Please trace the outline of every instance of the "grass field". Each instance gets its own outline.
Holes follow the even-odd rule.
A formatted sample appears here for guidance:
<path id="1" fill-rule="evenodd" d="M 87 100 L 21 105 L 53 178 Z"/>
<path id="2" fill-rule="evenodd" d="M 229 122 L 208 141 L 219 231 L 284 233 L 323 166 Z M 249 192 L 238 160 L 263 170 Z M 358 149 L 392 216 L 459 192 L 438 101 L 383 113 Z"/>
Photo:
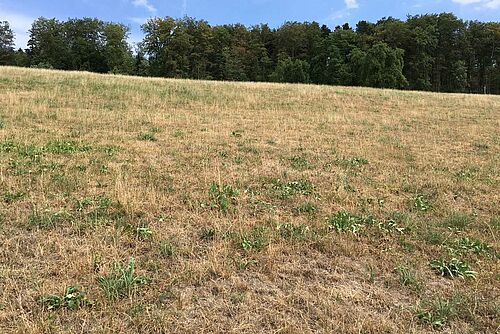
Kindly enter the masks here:
<path id="1" fill-rule="evenodd" d="M 166 80 L 0 67 L 0 333 L 422 333 L 438 331 L 450 333 L 494 333 L 499 330 L 500 308 L 499 232 L 500 228 L 500 97 L 318 86 Z"/>

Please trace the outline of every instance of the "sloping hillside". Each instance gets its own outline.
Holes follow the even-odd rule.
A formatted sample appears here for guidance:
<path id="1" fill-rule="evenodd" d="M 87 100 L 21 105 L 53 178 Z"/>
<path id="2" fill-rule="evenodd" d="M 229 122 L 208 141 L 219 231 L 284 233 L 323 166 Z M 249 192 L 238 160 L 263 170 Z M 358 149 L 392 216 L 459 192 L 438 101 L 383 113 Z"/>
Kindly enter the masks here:
<path id="1" fill-rule="evenodd" d="M 170 80 L 0 67 L 0 333 L 263 333 L 422 333 L 437 330 L 453 333 L 492 333 L 498 329 L 500 288 L 498 259 L 500 219 L 500 96 L 423 93 L 359 88 Z"/>

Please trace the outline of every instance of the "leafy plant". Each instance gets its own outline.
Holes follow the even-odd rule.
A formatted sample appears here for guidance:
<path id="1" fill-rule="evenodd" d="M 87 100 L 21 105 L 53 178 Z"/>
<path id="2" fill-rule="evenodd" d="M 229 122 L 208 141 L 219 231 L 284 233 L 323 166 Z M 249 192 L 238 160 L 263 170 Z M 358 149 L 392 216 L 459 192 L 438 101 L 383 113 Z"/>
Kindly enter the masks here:
<path id="1" fill-rule="evenodd" d="M 368 163 L 370 162 L 366 159 L 361 157 L 354 157 L 352 158 L 339 158 L 334 161 L 335 164 L 339 166 L 345 167 L 358 168 L 364 165 L 370 164 Z"/>
<path id="2" fill-rule="evenodd" d="M 458 302 L 455 300 L 444 300 L 440 298 L 433 302 L 426 301 L 421 304 L 417 313 L 417 317 L 423 322 L 437 328 L 443 327 L 448 321 L 451 317 L 457 314 Z"/>
<path id="3" fill-rule="evenodd" d="M 489 251 L 492 247 L 484 243 L 477 239 L 468 237 L 463 237 L 461 238 L 455 239 L 453 246 L 454 249 L 460 252 L 472 252 L 478 254 Z"/>
<path id="4" fill-rule="evenodd" d="M 157 141 L 157 138 L 155 137 L 155 133 L 151 132 L 143 132 L 145 133 L 141 133 L 138 135 L 138 139 L 142 141 L 153 141 L 151 142 Z"/>
<path id="5" fill-rule="evenodd" d="M 254 227 L 251 231 L 247 232 L 242 232 L 233 234 L 233 239 L 238 247 L 245 251 L 253 251 L 251 250 L 259 251 L 263 249 L 267 246 L 268 242 L 267 237 L 267 230 L 263 227 Z"/>
<path id="6" fill-rule="evenodd" d="M 310 181 L 305 179 L 301 179 L 284 183 L 278 179 L 274 179 L 271 184 L 271 190 L 281 199 L 287 199 L 292 197 L 298 194 L 303 195 L 312 195 L 314 192 L 314 186 Z"/>
<path id="7" fill-rule="evenodd" d="M 444 277 L 448 277 L 452 278 L 457 277 L 464 278 L 471 278 L 475 279 L 477 273 L 471 270 L 470 266 L 466 263 L 457 258 L 453 258 L 450 260 L 439 259 L 431 261 L 430 266 L 439 274 Z"/>
<path id="8" fill-rule="evenodd" d="M 354 215 L 346 211 L 338 211 L 335 215 L 328 218 L 327 223 L 329 229 L 333 229 L 339 232 L 344 232 L 348 231 L 356 234 L 362 229 L 364 225 L 371 223 L 371 218 L 365 218 Z"/>
<path id="9" fill-rule="evenodd" d="M 237 197 L 239 194 L 239 190 L 232 187 L 232 186 L 225 184 L 221 186 L 215 183 L 212 183 L 209 190 L 209 195 L 212 201 L 212 208 L 218 209 L 224 213 L 228 213 L 231 203 L 235 202 Z"/>
<path id="10" fill-rule="evenodd" d="M 298 224 L 298 225 L 290 223 L 284 223 L 286 224 L 282 224 L 278 225 L 278 230 L 281 236 L 282 237 L 286 239 L 303 239 L 308 232 L 309 231 L 309 227 L 307 225 L 303 224 Z"/>
<path id="11" fill-rule="evenodd" d="M 143 227 L 138 227 L 136 231 L 137 236 L 141 238 L 146 239 L 150 238 L 153 234 L 153 232 L 149 227 L 145 226 Z"/>
<path id="12" fill-rule="evenodd" d="M 106 276 L 100 276 L 97 280 L 108 299 L 119 299 L 131 295 L 135 287 L 149 283 L 150 279 L 144 276 L 137 276 L 135 273 L 135 260 L 132 256 L 129 260 L 127 267 L 123 267 L 123 265 L 119 263 L 114 263 L 112 271 Z"/>
<path id="13" fill-rule="evenodd" d="M 42 296 L 39 301 L 46 309 L 50 311 L 55 310 L 61 308 L 66 308 L 70 310 L 76 310 L 84 306 L 90 305 L 92 304 L 87 298 L 85 293 L 83 293 L 80 286 L 71 286 L 66 288 L 63 295 L 50 295 Z"/>
<path id="14" fill-rule="evenodd" d="M 428 199 L 425 195 L 419 194 L 413 198 L 413 201 L 412 208 L 417 211 L 422 212 L 428 211 L 431 207 L 430 201 Z"/>

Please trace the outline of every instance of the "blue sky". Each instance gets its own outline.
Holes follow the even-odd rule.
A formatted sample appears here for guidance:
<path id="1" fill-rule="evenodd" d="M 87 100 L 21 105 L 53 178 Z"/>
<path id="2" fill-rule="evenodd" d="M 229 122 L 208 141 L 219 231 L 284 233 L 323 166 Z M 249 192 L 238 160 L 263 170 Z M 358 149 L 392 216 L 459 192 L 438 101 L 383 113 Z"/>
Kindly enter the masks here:
<path id="1" fill-rule="evenodd" d="M 275 27 L 287 20 L 308 21 L 316 21 L 334 27 L 347 21 L 353 25 L 360 20 L 376 21 L 381 18 L 389 16 L 404 18 L 409 14 L 439 13 L 444 11 L 451 12 L 464 19 L 475 19 L 485 21 L 500 21 L 500 0 L 406 0 L 402 1 L 386 0 L 245 0 L 87 0 L 0 0 L 0 21 L 5 20 L 9 21 L 16 35 L 16 45 L 25 48 L 28 37 L 28 31 L 34 19 L 41 16 L 62 19 L 78 17 L 96 17 L 103 20 L 121 22 L 130 26 L 132 30 L 131 42 L 139 41 L 141 37 L 140 25 L 149 17 L 158 16 L 167 16 L 180 17 L 185 15 L 208 20 L 210 24 L 241 23 L 248 25 L 266 22 Z"/>

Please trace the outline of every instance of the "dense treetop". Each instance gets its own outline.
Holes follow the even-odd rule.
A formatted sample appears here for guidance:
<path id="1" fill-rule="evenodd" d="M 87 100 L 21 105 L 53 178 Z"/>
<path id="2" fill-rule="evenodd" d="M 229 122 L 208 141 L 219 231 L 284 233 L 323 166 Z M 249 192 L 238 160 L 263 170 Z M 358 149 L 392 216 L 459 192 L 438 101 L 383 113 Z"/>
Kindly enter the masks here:
<path id="1" fill-rule="evenodd" d="M 442 92 L 464 92 L 500 94 L 500 22 L 464 21 L 449 13 L 408 16 L 405 21 L 392 18 L 384 18 L 375 23 L 360 21 L 353 29 L 347 24 L 332 29 L 314 22 L 287 22 L 275 30 L 264 24 L 248 27 L 240 24 L 211 26 L 208 22 L 187 17 L 179 19 L 169 17 L 149 19 L 142 27 L 144 38 L 133 51 L 128 42 L 129 28 L 123 24 L 107 22 L 91 18 L 60 20 L 40 18 L 33 22 L 27 49 L 15 51 L 13 34 L 8 22 L 0 22 L 0 64 L 52 68 L 68 70 L 84 70 L 103 73 L 119 73 L 135 75 L 215 80 L 264 81 L 361 86 L 423 90 Z"/>

